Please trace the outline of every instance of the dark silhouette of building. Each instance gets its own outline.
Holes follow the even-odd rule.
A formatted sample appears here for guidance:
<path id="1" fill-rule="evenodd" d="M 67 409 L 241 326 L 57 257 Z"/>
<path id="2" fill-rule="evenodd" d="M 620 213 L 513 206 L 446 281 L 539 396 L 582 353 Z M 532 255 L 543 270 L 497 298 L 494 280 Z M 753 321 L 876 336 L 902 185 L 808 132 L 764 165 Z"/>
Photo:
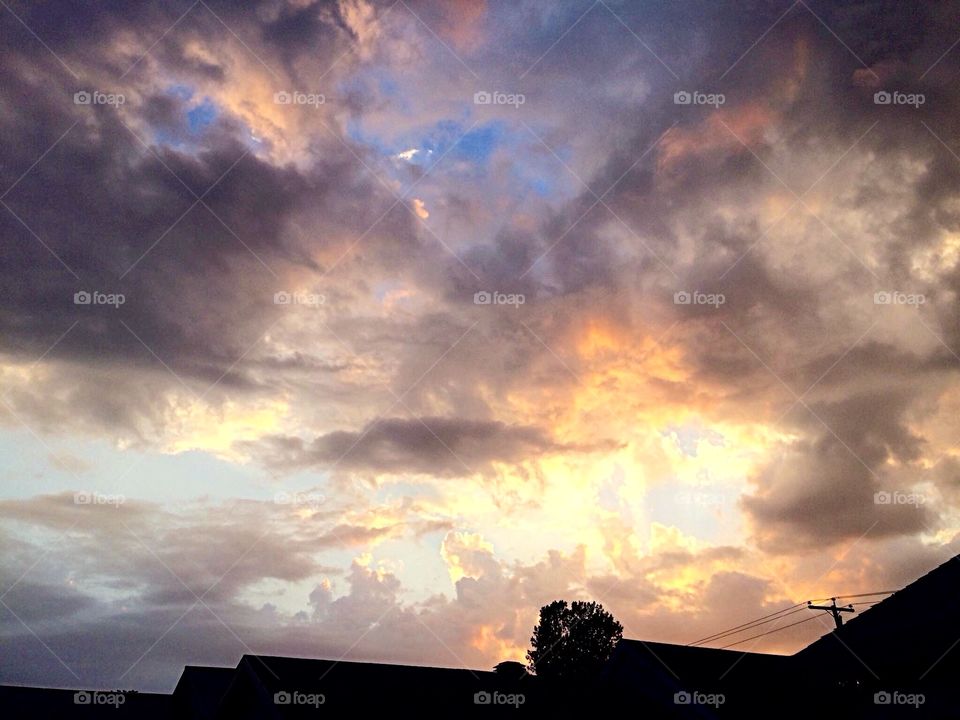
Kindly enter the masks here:
<path id="1" fill-rule="evenodd" d="M 960 718 L 960 690 L 955 689 L 960 670 L 960 618 L 955 597 L 960 585 L 959 555 L 790 656 L 631 640 L 620 641 L 599 678 L 581 682 L 550 682 L 524 673 L 521 664 L 507 661 L 488 671 L 247 655 L 233 668 L 186 666 L 173 694 L 125 693 L 121 702 L 113 694 L 73 690 L 0 686 L 0 718 L 127 718 L 228 719 L 344 716 L 349 712 L 371 710 L 448 717 L 554 712 L 562 716 L 627 708 L 639 717 L 693 718 L 732 717 L 763 713 L 779 717 L 822 715 L 856 718 Z"/>
<path id="2" fill-rule="evenodd" d="M 778 708 L 790 717 L 828 710 L 862 718 L 909 717 L 960 718 L 960 691 L 955 689 L 960 672 L 960 619 L 956 599 L 960 584 L 960 556 L 955 556 L 919 579 L 844 623 L 790 657 L 739 651 L 628 640 L 622 640 L 605 668 L 605 677 L 618 696 L 632 694 L 657 708 L 662 716 L 711 717 L 710 708 L 718 716 L 736 716 L 753 708 Z M 708 703 L 718 694 L 724 696 L 720 705 Z"/>
<path id="3" fill-rule="evenodd" d="M 108 691 L 102 692 L 10 686 L 0 686 L 0 718 L 31 718 L 58 719 L 65 718 L 81 720 L 107 718 L 141 718 L 145 720 L 169 720 L 177 715 L 173 712 L 172 695 L 131 692 L 122 693 L 122 702 L 116 697 L 118 693 Z"/>
<path id="4" fill-rule="evenodd" d="M 176 717 L 185 720 L 198 720 L 215 717 L 227 691 L 234 679 L 236 672 L 233 668 L 186 666 L 172 695 L 172 706 Z"/>

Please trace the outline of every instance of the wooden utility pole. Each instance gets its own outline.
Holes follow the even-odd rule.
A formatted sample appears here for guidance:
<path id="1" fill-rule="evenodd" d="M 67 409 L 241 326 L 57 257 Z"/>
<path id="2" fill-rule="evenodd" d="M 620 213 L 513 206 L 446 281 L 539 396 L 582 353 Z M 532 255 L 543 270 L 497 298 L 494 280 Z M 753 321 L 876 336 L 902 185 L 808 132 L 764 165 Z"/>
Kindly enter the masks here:
<path id="1" fill-rule="evenodd" d="M 846 612 L 854 613 L 855 611 L 852 605 L 838 607 L 836 603 L 836 598 L 831 598 L 833 605 L 825 606 L 813 605 L 811 601 L 808 601 L 808 609 L 815 610 L 822 610 L 830 612 L 833 615 L 837 628 L 841 627 L 843 623 L 841 613 Z"/>

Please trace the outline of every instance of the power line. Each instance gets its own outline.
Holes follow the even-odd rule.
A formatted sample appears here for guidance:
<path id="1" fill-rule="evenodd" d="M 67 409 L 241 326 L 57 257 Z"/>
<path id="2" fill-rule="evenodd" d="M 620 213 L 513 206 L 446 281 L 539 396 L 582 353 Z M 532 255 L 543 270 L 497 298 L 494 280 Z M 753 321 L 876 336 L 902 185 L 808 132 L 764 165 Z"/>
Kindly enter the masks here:
<path id="1" fill-rule="evenodd" d="M 710 641 L 715 641 L 732 634 L 736 634 L 773 621 L 782 619 L 788 616 L 806 609 L 799 604 L 784 609 L 780 611 L 734 627 L 728 630 L 720 632 L 689 644 L 688 645 L 695 646 Z"/>
<path id="2" fill-rule="evenodd" d="M 830 597 L 818 598 L 811 600 L 815 602 L 830 600 L 834 598 L 840 599 L 875 596 L 880 595 L 892 594 L 899 591 L 880 591 L 874 592 L 856 594 L 840 595 Z"/>
<path id="3" fill-rule="evenodd" d="M 699 640 L 688 643 L 688 646 L 696 645 L 705 641 L 741 628 L 745 628 L 747 626 L 767 618 L 771 618 L 775 616 L 803 605 L 805 603 L 800 603 L 780 610 L 733 627 L 727 630 L 712 634 Z"/>
<path id="4" fill-rule="evenodd" d="M 730 635 L 739 633 L 770 622 L 774 619 L 781 619 L 797 612 L 812 602 L 831 600 L 833 598 L 818 598 L 799 603 L 783 609 L 713 634 L 687 644 L 687 646 L 697 646 L 709 641 L 715 641 Z M 872 597 L 882 595 L 890 595 L 898 591 L 891 590 L 833 596 L 839 599 L 866 597 Z M 875 604 L 882 601 L 878 600 L 871 603 L 853 603 L 853 605 L 866 604 Z"/>
<path id="5" fill-rule="evenodd" d="M 726 638 L 726 637 L 759 627 L 770 622 L 779 621 L 789 616 L 802 611 L 807 608 L 803 607 L 793 609 L 776 617 L 759 621 L 737 630 L 723 633 L 709 640 L 713 642 Z"/>
<path id="6" fill-rule="evenodd" d="M 723 646 L 717 649 L 724 649 L 747 642 L 747 641 L 787 629 L 787 628 L 807 622 L 818 618 L 818 615 L 814 615 L 788 625 L 770 630 L 731 644 Z"/>

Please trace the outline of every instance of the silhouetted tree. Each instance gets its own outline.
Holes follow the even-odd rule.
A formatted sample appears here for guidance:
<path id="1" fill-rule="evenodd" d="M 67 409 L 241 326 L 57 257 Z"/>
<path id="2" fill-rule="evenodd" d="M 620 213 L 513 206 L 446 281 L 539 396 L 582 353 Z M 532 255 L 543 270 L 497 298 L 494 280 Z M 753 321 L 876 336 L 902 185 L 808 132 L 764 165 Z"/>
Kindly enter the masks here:
<path id="1" fill-rule="evenodd" d="M 530 669 L 540 677 L 549 678 L 588 678 L 598 672 L 622 637 L 622 625 L 598 603 L 593 602 L 573 601 L 569 608 L 566 601 L 558 600 L 542 607 L 540 611 L 539 623 L 535 626 L 531 640 L 531 649 L 527 654 Z"/>

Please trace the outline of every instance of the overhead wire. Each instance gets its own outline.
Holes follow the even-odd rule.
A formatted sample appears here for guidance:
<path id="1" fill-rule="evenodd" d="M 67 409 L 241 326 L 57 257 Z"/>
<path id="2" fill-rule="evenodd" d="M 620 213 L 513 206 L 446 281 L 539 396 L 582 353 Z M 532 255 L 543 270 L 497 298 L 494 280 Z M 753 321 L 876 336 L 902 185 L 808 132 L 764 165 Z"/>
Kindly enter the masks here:
<path id="1" fill-rule="evenodd" d="M 818 619 L 819 616 L 814 615 L 802 620 L 758 634 L 742 640 L 723 646 L 718 649 L 724 649 L 732 647 L 757 638 L 787 629 L 787 628 L 807 622 L 811 620 Z"/>
<path id="2" fill-rule="evenodd" d="M 760 626 L 776 620 L 780 620 L 804 609 L 809 603 L 831 600 L 865 597 L 873 597 L 881 595 L 890 595 L 896 592 L 895 590 L 841 595 L 824 598 L 819 598 L 795 604 L 791 606 L 705 637 L 687 644 L 687 646 L 698 646 L 706 642 L 716 641 Z M 758 637 L 787 628 L 800 623 L 796 622 L 752 637 Z M 874 605 L 883 600 L 869 602 L 851 603 L 849 605 Z M 723 647 L 731 647 L 747 640 L 743 640 Z"/>
<path id="3" fill-rule="evenodd" d="M 806 603 L 798 603 L 798 604 L 742 624 L 733 627 L 727 630 L 719 632 L 688 644 L 692 646 L 701 644 L 705 642 L 718 640 L 728 635 L 736 634 L 773 621 L 778 620 L 806 609 Z"/>

